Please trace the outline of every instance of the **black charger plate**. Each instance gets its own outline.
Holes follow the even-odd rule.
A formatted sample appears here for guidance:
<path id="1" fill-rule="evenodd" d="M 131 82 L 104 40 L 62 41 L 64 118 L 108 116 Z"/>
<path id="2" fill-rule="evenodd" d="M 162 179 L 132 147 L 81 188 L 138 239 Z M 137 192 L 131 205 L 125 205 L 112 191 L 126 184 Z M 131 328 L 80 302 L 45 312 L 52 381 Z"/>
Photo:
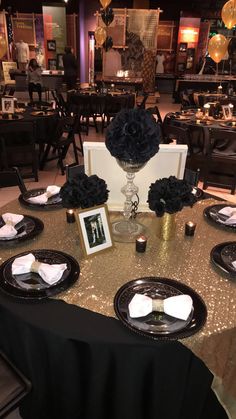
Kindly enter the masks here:
<path id="1" fill-rule="evenodd" d="M 204 209 L 204 216 L 209 219 L 212 223 L 224 228 L 232 230 L 236 230 L 236 224 L 234 225 L 226 225 L 220 222 L 221 221 L 225 221 L 228 217 L 219 213 L 219 211 L 223 208 L 227 206 L 229 206 L 236 209 L 236 205 L 218 204 L 214 205 L 212 205 Z"/>
<path id="2" fill-rule="evenodd" d="M 4 292 L 13 297 L 32 301 L 33 300 L 39 300 L 45 298 L 51 297 L 67 289 L 75 283 L 79 276 L 80 272 L 79 263 L 71 256 L 58 250 L 40 249 L 31 252 L 38 261 L 51 264 L 58 264 L 67 263 L 67 268 L 64 272 L 62 277 L 56 284 L 52 285 L 47 284 L 37 273 L 31 272 L 26 274 L 16 275 L 12 275 L 12 264 L 15 259 L 29 253 L 29 251 L 16 255 L 4 262 L 0 267 L 0 289 Z"/>
<path id="3" fill-rule="evenodd" d="M 39 234 L 43 231 L 44 227 L 44 226 L 43 222 L 39 219 L 38 218 L 27 215 L 23 215 L 24 217 L 22 221 L 16 224 L 15 228 L 17 231 L 17 235 L 13 237 L 9 238 L 0 238 L 0 246 L 4 246 L 5 247 L 9 245 L 14 245 L 26 240 L 31 239 Z M 0 227 L 4 226 L 4 222 L 1 216 L 0 218 Z"/>
<path id="4" fill-rule="evenodd" d="M 210 258 L 213 264 L 218 267 L 221 271 L 229 275 L 233 278 L 236 279 L 236 268 L 233 267 L 232 262 L 236 260 L 236 242 L 232 241 L 231 242 L 227 242 L 221 243 L 217 245 L 212 249 L 210 254 Z"/>
<path id="5" fill-rule="evenodd" d="M 36 204 L 29 201 L 29 198 L 35 197 L 42 194 L 46 192 L 46 188 L 39 188 L 37 189 L 33 189 L 28 191 L 24 194 L 21 194 L 18 199 L 21 204 L 22 205 L 28 208 L 34 209 L 37 210 L 50 210 L 62 208 L 62 200 L 59 194 L 57 194 L 49 198 L 46 204 Z"/>
<path id="6" fill-rule="evenodd" d="M 191 288 L 186 285 L 175 280 L 159 277 L 146 277 L 131 281 L 123 285 L 117 292 L 114 299 L 114 307 L 116 315 L 126 327 L 137 333 L 152 339 L 170 340 L 174 340 L 188 337 L 196 333 L 202 328 L 206 321 L 207 315 L 207 309 L 205 304 L 201 297 Z M 188 319 L 183 321 L 167 315 L 163 313 L 153 312 L 147 316 L 134 319 L 129 316 L 129 311 L 128 306 L 135 293 L 139 293 L 144 294 L 153 298 L 157 298 L 164 299 L 174 295 L 186 294 L 190 295 L 193 301 L 193 309 Z"/>

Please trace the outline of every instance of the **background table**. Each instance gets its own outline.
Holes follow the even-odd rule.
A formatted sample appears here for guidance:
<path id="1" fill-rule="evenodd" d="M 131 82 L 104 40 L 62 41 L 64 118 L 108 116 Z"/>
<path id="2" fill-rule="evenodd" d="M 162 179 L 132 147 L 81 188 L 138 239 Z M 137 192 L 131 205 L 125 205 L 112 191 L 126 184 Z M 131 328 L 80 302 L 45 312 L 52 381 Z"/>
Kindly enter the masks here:
<path id="1" fill-rule="evenodd" d="M 157 342 L 132 333 L 114 318 L 113 297 L 120 286 L 132 279 L 149 276 L 160 276 L 178 280 L 194 288 L 203 297 L 208 309 L 207 323 L 200 332 L 182 342 L 204 361 L 219 379 L 228 398 L 236 398 L 236 371 L 235 350 L 236 338 L 235 283 L 217 271 L 211 264 L 209 259 L 210 251 L 215 244 L 235 239 L 235 233 L 209 224 L 202 216 L 203 209 L 215 201 L 209 200 L 199 202 L 192 208 L 187 208 L 177 214 L 177 232 L 174 241 L 164 242 L 155 236 L 158 220 L 153 214 L 140 216 L 140 221 L 148 225 L 152 233 L 149 239 L 146 254 L 136 254 L 134 244 L 117 243 L 111 250 L 86 259 L 82 256 L 76 224 L 66 224 L 65 209 L 51 212 L 33 211 L 34 215 L 44 220 L 45 228 L 40 236 L 16 247 L 1 250 L 1 261 L 26 250 L 30 251 L 39 248 L 59 249 L 72 255 L 80 262 L 81 271 L 80 280 L 70 289 L 53 300 L 39 303 L 19 303 L 0 293 L 0 345 L 11 358 L 33 382 L 34 388 L 24 407 L 24 418 L 78 418 L 78 411 L 83 419 L 153 418 L 153 412 L 158 412 L 161 418 L 185 419 L 211 416 L 200 416 L 203 398 L 208 396 L 209 379 L 197 358 L 191 358 L 189 351 L 178 342 L 170 343 Z M 197 223 L 195 237 L 184 237 L 184 223 L 190 220 Z M 21 208 L 17 201 L 2 208 L 2 213 L 8 211 L 28 214 L 33 212 Z M 180 407 L 179 400 L 186 396 L 187 405 Z M 172 391 L 167 395 L 165 391 L 166 386 Z"/>

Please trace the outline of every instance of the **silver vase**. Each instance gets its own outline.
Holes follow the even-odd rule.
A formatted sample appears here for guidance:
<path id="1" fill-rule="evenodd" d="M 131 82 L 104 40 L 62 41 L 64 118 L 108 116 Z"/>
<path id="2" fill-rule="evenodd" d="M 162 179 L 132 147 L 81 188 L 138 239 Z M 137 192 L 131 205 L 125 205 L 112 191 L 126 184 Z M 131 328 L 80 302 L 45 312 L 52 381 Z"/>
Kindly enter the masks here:
<path id="1" fill-rule="evenodd" d="M 112 224 L 112 228 L 114 240 L 122 242 L 134 242 L 138 236 L 146 233 L 146 227 L 135 220 L 131 218 L 132 210 L 132 198 L 137 194 L 139 189 L 134 183 L 135 174 L 141 170 L 145 166 L 147 162 L 142 163 L 138 163 L 131 161 L 124 161 L 116 159 L 118 164 L 126 173 L 127 183 L 121 188 L 121 192 L 124 194 L 125 198 L 123 213 L 124 219 L 117 221 Z"/>

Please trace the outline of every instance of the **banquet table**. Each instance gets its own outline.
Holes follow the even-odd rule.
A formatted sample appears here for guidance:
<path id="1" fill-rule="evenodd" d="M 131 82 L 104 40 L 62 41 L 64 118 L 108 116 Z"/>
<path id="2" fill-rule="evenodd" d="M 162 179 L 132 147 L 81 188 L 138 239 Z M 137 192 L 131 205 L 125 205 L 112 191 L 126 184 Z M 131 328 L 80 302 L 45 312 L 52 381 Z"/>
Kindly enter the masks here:
<path id="1" fill-rule="evenodd" d="M 53 110 L 48 110 L 46 114 L 43 110 L 44 115 L 39 115 L 41 114 L 36 115 L 37 112 L 40 113 L 40 109 L 37 110 L 30 106 L 25 107 L 27 108 L 22 108 L 22 112 L 19 111 L 15 114 L 18 119 L 3 119 L 1 114 L 0 117 L 0 125 L 8 123 L 25 121 L 26 122 L 34 122 L 35 124 L 36 142 L 43 143 L 48 137 L 50 132 L 54 132 L 56 124 L 58 120 L 58 113 Z"/>
<path id="2" fill-rule="evenodd" d="M 184 128 L 193 127 L 201 127 L 213 129 L 228 130 L 236 130 L 236 118 L 235 114 L 231 119 L 225 120 L 227 119 L 216 119 L 210 116 L 211 117 L 205 118 L 203 115 L 201 118 L 196 115 L 197 110 L 188 110 L 190 111 L 175 112 L 171 112 L 166 114 L 164 122 L 171 125 L 180 126 Z"/>
<path id="3" fill-rule="evenodd" d="M 44 221 L 44 231 L 32 240 L 1 248 L 1 263 L 22 252 L 38 249 L 56 249 L 71 255 L 79 262 L 81 271 L 79 279 L 72 287 L 53 298 L 35 302 L 21 301 L 0 292 L 0 346 L 33 383 L 32 391 L 23 404 L 21 411 L 23 418 L 32 419 L 51 418 L 114 419 L 127 418 L 150 419 L 158 416 L 163 419 L 216 418 L 226 418 L 205 409 L 205 403 L 211 407 L 209 388 L 211 379 L 204 366 L 203 361 L 215 376 L 224 404 L 236 400 L 236 364 L 235 355 L 236 333 L 236 283 L 211 265 L 209 252 L 218 243 L 234 240 L 235 231 L 215 225 L 206 220 L 203 215 L 204 208 L 220 201 L 209 199 L 199 201 L 191 208 L 186 208 L 177 214 L 177 230 L 174 240 L 166 242 L 159 239 L 156 234 L 159 221 L 152 213 L 139 214 L 139 220 L 150 228 L 146 253 L 135 253 L 135 243 L 116 243 L 111 249 L 88 258 L 83 255 L 76 223 L 67 225 L 64 209 L 49 211 L 33 211 L 20 205 L 18 201 L 14 201 L 3 207 L 0 211 L 33 215 Z M 113 299 L 118 289 L 129 280 L 143 277 L 161 277 L 175 279 L 193 288 L 204 299 L 208 311 L 207 322 L 199 332 L 180 341 L 158 340 L 144 337 L 131 331 L 115 318 Z M 192 237 L 185 237 L 184 232 L 185 222 L 190 220 L 197 223 L 196 234 Z M 112 220 L 120 216 L 112 213 Z"/>

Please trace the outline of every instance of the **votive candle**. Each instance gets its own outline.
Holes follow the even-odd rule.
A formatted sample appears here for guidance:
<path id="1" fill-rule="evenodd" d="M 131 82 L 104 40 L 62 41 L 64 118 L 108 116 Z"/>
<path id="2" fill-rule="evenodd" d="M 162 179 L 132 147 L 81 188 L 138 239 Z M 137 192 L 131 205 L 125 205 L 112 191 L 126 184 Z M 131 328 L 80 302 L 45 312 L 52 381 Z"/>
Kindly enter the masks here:
<path id="1" fill-rule="evenodd" d="M 75 221 L 75 216 L 74 211 L 73 209 L 69 209 L 66 211 L 66 215 L 67 223 L 74 223 Z"/>
<path id="2" fill-rule="evenodd" d="M 144 235 L 140 236 L 136 239 L 136 251 L 140 253 L 144 253 L 146 250 L 147 240 L 146 236 L 142 236 Z"/>
<path id="3" fill-rule="evenodd" d="M 196 227 L 196 224 L 191 221 L 187 221 L 189 222 L 186 222 L 185 227 L 185 235 L 188 236 L 194 236 L 195 231 Z"/>

